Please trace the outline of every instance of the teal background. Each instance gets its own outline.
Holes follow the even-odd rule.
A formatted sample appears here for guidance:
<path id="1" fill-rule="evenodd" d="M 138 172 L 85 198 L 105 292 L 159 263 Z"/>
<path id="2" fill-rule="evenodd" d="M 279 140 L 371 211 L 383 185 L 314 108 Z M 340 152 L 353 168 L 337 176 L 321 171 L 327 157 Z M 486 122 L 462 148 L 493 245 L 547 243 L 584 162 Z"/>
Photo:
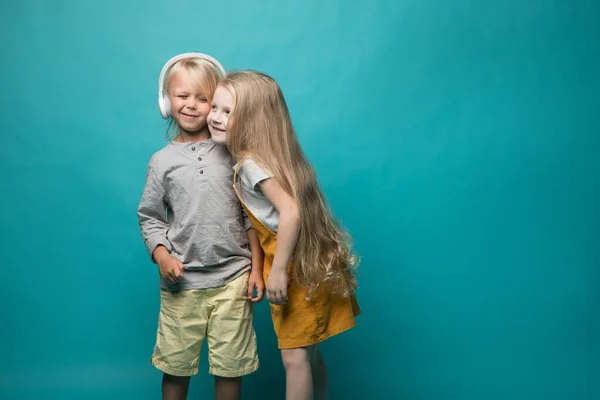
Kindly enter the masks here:
<path id="1" fill-rule="evenodd" d="M 147 364 L 154 344 L 158 304 L 157 272 L 145 253 L 135 215 L 150 155 L 164 145 L 165 124 L 157 111 L 157 77 L 166 59 L 186 51 L 201 51 L 217 57 L 227 69 L 254 68 L 273 74 L 283 88 L 302 144 L 316 168 L 334 211 L 353 234 L 362 260 L 359 297 L 363 310 L 357 328 L 323 345 L 330 372 L 332 399 L 490 400 L 503 399 L 600 399 L 600 245 L 600 135 L 599 122 L 600 3 L 590 0 L 471 1 L 467 0 L 277 1 L 269 0 L 208 2 L 23 0 L 0 5 L 1 103 L 0 145 L 2 290 L 0 294 L 0 399 L 159 399 L 161 374 Z M 265 303 L 261 303 L 255 319 L 263 368 L 245 380 L 244 399 L 282 399 L 284 376 Z M 193 379 L 189 399 L 212 398 L 212 386 L 204 352 L 200 375 Z"/>

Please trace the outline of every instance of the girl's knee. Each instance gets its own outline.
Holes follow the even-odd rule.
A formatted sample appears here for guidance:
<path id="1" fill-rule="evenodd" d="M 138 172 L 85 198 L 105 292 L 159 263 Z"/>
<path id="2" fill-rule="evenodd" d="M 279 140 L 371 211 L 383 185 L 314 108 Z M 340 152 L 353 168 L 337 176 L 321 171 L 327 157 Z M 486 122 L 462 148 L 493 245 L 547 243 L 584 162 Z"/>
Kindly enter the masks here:
<path id="1" fill-rule="evenodd" d="M 294 349 L 285 349 L 281 350 L 282 361 L 286 371 L 287 369 L 310 365 L 310 353 L 308 348 L 298 348 Z"/>

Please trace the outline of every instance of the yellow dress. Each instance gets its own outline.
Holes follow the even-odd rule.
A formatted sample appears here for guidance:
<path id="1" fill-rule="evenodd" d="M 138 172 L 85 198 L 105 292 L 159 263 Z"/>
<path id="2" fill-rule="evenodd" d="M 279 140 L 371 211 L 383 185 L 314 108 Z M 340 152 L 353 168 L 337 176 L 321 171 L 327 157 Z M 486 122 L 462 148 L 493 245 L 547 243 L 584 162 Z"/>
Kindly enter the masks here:
<path id="1" fill-rule="evenodd" d="M 304 288 L 300 287 L 291 279 L 293 266 L 291 261 L 288 267 L 288 301 L 283 305 L 270 304 L 271 313 L 275 332 L 278 338 L 278 345 L 280 349 L 287 349 L 305 347 L 319 343 L 335 335 L 350 329 L 355 326 L 355 317 L 361 313 L 355 295 L 345 297 L 333 295 L 323 286 L 309 296 Z M 252 224 L 259 237 L 261 246 L 264 252 L 263 276 L 266 283 L 270 274 L 274 257 L 277 239 L 277 234 L 273 232 L 254 216 L 243 201 L 235 183 L 237 176 L 237 172 L 234 176 L 234 189 Z"/>

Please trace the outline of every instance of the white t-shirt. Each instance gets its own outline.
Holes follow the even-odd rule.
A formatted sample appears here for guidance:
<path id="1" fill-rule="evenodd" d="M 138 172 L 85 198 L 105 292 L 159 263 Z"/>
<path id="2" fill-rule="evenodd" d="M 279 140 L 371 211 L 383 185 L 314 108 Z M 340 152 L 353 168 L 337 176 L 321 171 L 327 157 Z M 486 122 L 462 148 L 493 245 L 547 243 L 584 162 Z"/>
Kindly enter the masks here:
<path id="1" fill-rule="evenodd" d="M 256 164 L 250 157 L 245 157 L 241 163 L 236 164 L 233 168 L 238 171 L 238 178 L 236 184 L 241 198 L 252 214 L 268 228 L 277 234 L 279 218 L 279 213 L 273 205 L 264 194 L 261 189 L 261 182 L 265 180 L 273 177 L 273 175 Z"/>

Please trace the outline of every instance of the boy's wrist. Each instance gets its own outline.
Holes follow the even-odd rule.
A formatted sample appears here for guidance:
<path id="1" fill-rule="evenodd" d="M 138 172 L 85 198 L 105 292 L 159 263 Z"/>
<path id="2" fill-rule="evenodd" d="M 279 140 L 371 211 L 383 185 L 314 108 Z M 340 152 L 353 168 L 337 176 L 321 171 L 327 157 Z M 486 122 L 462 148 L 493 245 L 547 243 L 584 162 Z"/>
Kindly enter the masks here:
<path id="1" fill-rule="evenodd" d="M 262 273 L 263 268 L 262 265 L 251 265 L 251 269 L 250 272 L 253 273 Z"/>
<path id="2" fill-rule="evenodd" d="M 156 262 L 159 263 L 163 260 L 168 256 L 170 256 L 170 254 L 166 247 L 160 245 L 156 247 L 156 248 L 153 252 L 153 257 Z"/>

